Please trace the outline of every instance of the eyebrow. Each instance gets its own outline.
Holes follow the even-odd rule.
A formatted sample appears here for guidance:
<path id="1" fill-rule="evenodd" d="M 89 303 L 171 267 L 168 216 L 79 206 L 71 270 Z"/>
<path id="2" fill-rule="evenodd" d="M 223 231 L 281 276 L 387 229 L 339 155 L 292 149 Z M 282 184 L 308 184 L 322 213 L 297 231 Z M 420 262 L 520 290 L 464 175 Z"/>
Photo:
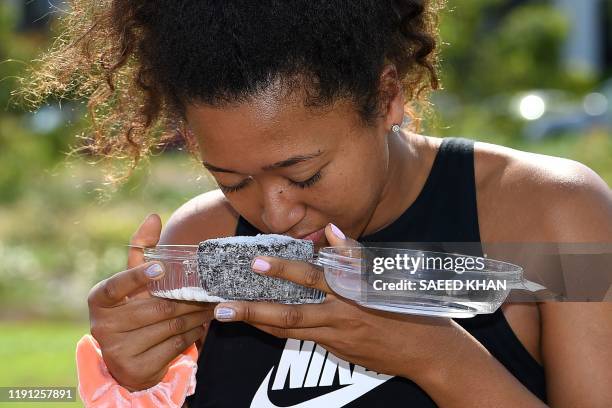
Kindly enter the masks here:
<path id="1" fill-rule="evenodd" d="M 280 168 L 284 168 L 289 167 L 302 162 L 315 158 L 319 156 L 324 152 L 320 151 L 311 154 L 294 156 L 290 158 L 262 167 L 262 170 L 270 170 Z M 241 174 L 235 171 L 219 167 L 207 162 L 203 161 L 202 163 L 204 167 L 210 171 L 226 173 Z"/>

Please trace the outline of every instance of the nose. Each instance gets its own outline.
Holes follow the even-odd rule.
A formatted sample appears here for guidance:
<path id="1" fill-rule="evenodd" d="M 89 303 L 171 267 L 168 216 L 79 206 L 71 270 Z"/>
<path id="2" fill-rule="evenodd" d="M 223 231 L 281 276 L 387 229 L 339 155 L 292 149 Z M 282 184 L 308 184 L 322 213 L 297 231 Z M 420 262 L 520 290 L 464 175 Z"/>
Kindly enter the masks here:
<path id="1" fill-rule="evenodd" d="M 276 185 L 263 188 L 263 211 L 261 216 L 262 220 L 272 233 L 284 233 L 288 231 L 294 226 L 301 221 L 305 214 L 305 206 L 293 198 L 291 193 L 284 187 Z"/>

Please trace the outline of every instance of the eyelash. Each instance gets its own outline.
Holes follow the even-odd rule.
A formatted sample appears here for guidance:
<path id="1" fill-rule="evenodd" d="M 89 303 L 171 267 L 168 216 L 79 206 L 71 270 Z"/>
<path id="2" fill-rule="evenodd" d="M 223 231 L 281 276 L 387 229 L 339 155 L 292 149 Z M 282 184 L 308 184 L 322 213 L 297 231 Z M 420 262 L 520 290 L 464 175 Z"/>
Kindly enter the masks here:
<path id="1" fill-rule="evenodd" d="M 248 178 L 247 178 L 245 179 L 239 183 L 233 186 L 225 186 L 221 184 L 217 183 L 220 189 L 223 193 L 232 193 L 240 190 L 246 186 L 250 181 L 252 179 Z"/>
<path id="2" fill-rule="evenodd" d="M 304 189 L 310 187 L 320 180 L 322 175 L 321 169 L 313 175 L 313 176 L 306 180 L 297 182 L 289 179 L 290 184 L 298 187 Z M 219 188 L 225 193 L 231 193 L 236 192 L 247 186 L 251 179 L 252 178 L 246 178 L 241 182 L 236 185 L 232 186 L 225 186 L 218 183 Z"/>
<path id="3" fill-rule="evenodd" d="M 313 176 L 306 180 L 305 181 L 297 182 L 290 180 L 289 179 L 290 184 L 291 184 L 303 189 L 310 187 L 321 179 L 321 170 L 318 170 Z"/>

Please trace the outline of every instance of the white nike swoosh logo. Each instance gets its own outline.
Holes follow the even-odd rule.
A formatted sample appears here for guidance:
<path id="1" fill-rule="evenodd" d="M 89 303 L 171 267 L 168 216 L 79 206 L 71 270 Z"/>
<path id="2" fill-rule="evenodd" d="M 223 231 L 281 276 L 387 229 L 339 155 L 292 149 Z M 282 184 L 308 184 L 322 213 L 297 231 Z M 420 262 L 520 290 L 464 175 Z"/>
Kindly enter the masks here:
<path id="1" fill-rule="evenodd" d="M 361 373 L 354 377 L 355 382 L 340 389 L 328 393 L 307 401 L 288 407 L 280 407 L 271 402 L 268 395 L 268 387 L 274 367 L 272 367 L 254 396 L 250 408 L 319 408 L 323 407 L 328 408 L 339 408 L 351 402 L 392 378 L 393 376 L 379 374 L 376 376 L 367 375 L 366 373 Z"/>

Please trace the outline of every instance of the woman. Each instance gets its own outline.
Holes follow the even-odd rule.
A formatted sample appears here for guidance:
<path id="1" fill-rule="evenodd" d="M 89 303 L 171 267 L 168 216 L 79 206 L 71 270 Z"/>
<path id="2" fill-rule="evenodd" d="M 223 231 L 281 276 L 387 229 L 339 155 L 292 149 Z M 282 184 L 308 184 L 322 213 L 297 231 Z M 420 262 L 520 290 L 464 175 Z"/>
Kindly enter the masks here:
<path id="1" fill-rule="evenodd" d="M 129 156 L 136 162 L 157 142 L 157 129 L 186 125 L 183 133 L 221 189 L 195 197 L 176 211 L 162 231 L 160 217 L 150 215 L 133 236 L 132 245 L 193 244 L 212 237 L 276 233 L 314 240 L 316 245 L 351 245 L 352 239 L 362 242 L 606 242 L 612 232 L 612 199 L 608 187 L 594 172 L 579 163 L 461 139 L 438 139 L 399 129 L 405 115 L 417 122 L 413 108 L 436 86 L 436 4 L 428 1 L 160 1 L 156 2 L 116 0 L 101 3 L 75 0 L 68 39 L 47 57 L 34 88 L 38 94 L 57 90 L 90 95 L 90 112 L 97 125 L 95 142 L 88 147 L 110 155 Z M 172 362 L 195 341 L 199 346 L 197 384 L 188 406 L 425 407 L 607 406 L 611 400 L 612 330 L 609 304 L 508 303 L 492 315 L 463 319 L 428 318 L 371 311 L 331 294 L 320 271 L 305 264 L 264 257 L 253 263 L 253 270 L 328 291 L 324 304 L 302 306 L 241 302 L 207 305 L 150 298 L 145 284 L 164 273 L 157 264 L 144 263 L 140 249 L 131 248 L 128 268 L 93 287 L 89 299 L 91 330 L 111 376 L 131 397 L 166 380 Z"/>

